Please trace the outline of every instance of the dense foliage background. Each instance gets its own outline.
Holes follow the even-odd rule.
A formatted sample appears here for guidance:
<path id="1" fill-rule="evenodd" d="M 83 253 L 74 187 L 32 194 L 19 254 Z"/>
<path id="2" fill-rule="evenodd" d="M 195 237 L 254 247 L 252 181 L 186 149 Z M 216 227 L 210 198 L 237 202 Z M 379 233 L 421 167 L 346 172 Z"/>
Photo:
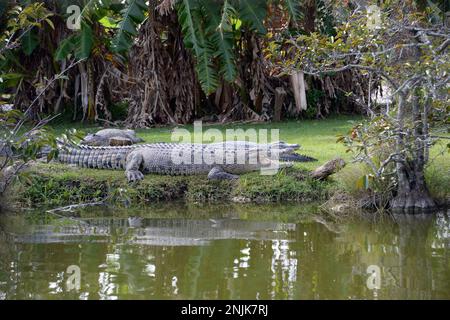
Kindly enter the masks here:
<path id="1" fill-rule="evenodd" d="M 365 113 L 363 105 L 356 96 L 364 96 L 368 88 L 362 74 L 350 71 L 319 77 L 305 76 L 307 106 L 294 98 L 300 89 L 292 76 L 281 72 L 265 54 L 270 42 L 286 36 L 316 32 L 333 35 L 335 23 L 358 5 L 357 1 L 346 1 L 344 6 L 325 0 L 281 0 L 277 1 L 219 0 L 168 0 L 154 1 L 132 0 L 121 1 L 105 0 L 47 1 L 8 0 L 1 3 L 0 10 L 0 70 L 2 99 L 3 103 L 13 103 L 17 109 L 25 110 L 33 103 L 32 117 L 39 118 L 45 115 L 63 113 L 68 120 L 125 120 L 131 126 L 140 127 L 161 123 L 187 123 L 199 118 L 215 121 L 250 120 L 267 120 L 273 117 L 277 98 L 283 117 L 321 118 L 333 113 Z M 81 8 L 80 30 L 68 29 L 67 21 L 75 20 L 69 6 L 76 4 Z M 357 95 L 348 95 L 353 90 Z"/>

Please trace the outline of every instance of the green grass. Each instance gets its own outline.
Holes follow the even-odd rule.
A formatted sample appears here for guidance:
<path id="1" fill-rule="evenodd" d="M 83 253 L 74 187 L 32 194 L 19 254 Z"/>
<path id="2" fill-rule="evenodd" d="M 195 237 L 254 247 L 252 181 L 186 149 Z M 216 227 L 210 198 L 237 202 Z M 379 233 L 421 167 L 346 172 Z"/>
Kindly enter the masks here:
<path id="1" fill-rule="evenodd" d="M 450 201 L 450 154 L 447 147 L 448 140 L 446 141 L 441 140 L 430 150 L 430 161 L 426 169 L 425 174 L 429 190 L 433 197 L 441 201 L 449 203 Z"/>
<path id="2" fill-rule="evenodd" d="M 209 181 L 203 176 L 179 177 L 148 175 L 140 185 L 128 186 L 123 171 L 81 169 L 59 164 L 39 164 L 31 170 L 37 177 L 31 184 L 15 193 L 20 201 L 30 204 L 60 205 L 98 199 L 106 197 L 115 201 L 127 201 L 145 203 L 183 199 L 193 202 L 221 201 L 239 198 L 255 202 L 312 201 L 321 201 L 327 199 L 332 189 L 338 187 L 350 188 L 348 184 L 356 183 L 358 172 L 361 173 L 356 164 L 351 163 L 351 155 L 342 144 L 336 143 L 337 136 L 348 133 L 354 124 L 360 121 L 361 117 L 342 116 L 323 120 L 312 120 L 290 121 L 277 123 L 239 124 L 204 126 L 204 130 L 210 128 L 217 129 L 224 133 L 228 129 L 279 129 L 279 139 L 291 143 L 299 143 L 302 147 L 300 153 L 316 158 L 318 162 L 295 164 L 294 168 L 282 171 L 275 176 L 262 176 L 257 173 L 243 174 L 237 182 L 221 181 L 217 182 Z M 433 159 L 426 172 L 429 186 L 433 196 L 439 199 L 448 199 L 450 194 L 450 154 L 446 152 L 446 142 L 442 142 L 432 148 L 430 158 Z M 313 169 L 336 157 L 342 157 L 349 165 L 333 177 L 338 183 L 320 182 L 304 179 L 304 172 Z M 138 135 L 148 142 L 170 142 L 174 127 L 161 127 L 137 130 Z M 77 124 L 61 124 L 54 127 L 57 134 L 63 133 L 67 128 L 75 128 L 85 133 L 94 132 L 101 128 L 97 126 L 88 126 Z M 179 126 L 192 132 L 193 125 Z"/>

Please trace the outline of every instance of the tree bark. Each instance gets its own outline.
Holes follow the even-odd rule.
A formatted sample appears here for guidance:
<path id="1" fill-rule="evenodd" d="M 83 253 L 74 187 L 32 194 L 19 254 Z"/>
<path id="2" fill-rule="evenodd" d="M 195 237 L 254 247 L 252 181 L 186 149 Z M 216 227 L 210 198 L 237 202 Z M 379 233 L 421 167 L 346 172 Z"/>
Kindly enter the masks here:
<path id="1" fill-rule="evenodd" d="M 281 121 L 282 112 L 282 108 L 284 100 L 286 95 L 286 91 L 281 87 L 277 87 L 275 90 L 275 96 L 274 113 L 273 120 L 274 122 L 278 122 Z"/>
<path id="2" fill-rule="evenodd" d="M 396 197 L 391 202 L 391 210 L 395 213 L 415 214 L 428 213 L 436 209 L 436 204 L 430 195 L 425 180 L 423 170 L 418 169 L 414 164 L 410 164 L 408 170 L 407 166 L 402 166 L 400 172 L 397 172 L 398 180 L 398 188 Z"/>
<path id="3" fill-rule="evenodd" d="M 296 114 L 300 114 L 302 110 L 303 111 L 307 109 L 306 88 L 304 77 L 304 73 L 301 71 L 293 73 L 291 76 L 290 75 L 292 88 L 293 91 L 296 104 Z"/>
<path id="4" fill-rule="evenodd" d="M 417 98 L 413 99 L 412 114 L 414 125 L 414 129 L 415 149 L 413 153 L 413 161 L 408 161 L 405 154 L 405 145 L 404 140 L 405 138 L 404 125 L 406 114 L 403 94 L 399 98 L 397 116 L 398 129 L 396 141 L 396 147 L 397 153 L 402 154 L 402 158 L 397 161 L 396 167 L 398 184 L 396 197 L 390 202 L 391 210 L 395 213 L 404 213 L 409 214 L 414 213 L 425 213 L 430 212 L 436 208 L 436 204 L 430 195 L 425 181 L 424 172 L 425 159 L 424 158 L 424 151 L 428 148 L 422 141 L 422 135 L 419 102 Z"/>

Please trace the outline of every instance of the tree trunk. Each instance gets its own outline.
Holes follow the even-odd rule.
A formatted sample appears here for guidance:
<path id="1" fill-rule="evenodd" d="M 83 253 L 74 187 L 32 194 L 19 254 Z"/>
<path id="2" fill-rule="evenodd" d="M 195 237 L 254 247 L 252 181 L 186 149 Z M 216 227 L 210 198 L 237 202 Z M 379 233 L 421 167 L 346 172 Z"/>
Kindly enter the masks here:
<path id="1" fill-rule="evenodd" d="M 278 122 L 281 121 L 282 111 L 283 103 L 286 95 L 286 91 L 281 87 L 277 87 L 275 90 L 275 96 L 274 113 L 273 120 L 274 122 Z"/>
<path id="2" fill-rule="evenodd" d="M 409 171 L 406 165 L 401 168 L 400 172 L 397 172 L 398 180 L 398 186 L 397 195 L 391 202 L 391 210 L 395 213 L 417 214 L 430 212 L 436 208 L 436 204 L 430 195 L 427 187 L 425 181 L 423 170 L 417 170 L 412 163 L 412 167 Z"/>
<path id="3" fill-rule="evenodd" d="M 297 115 L 301 113 L 301 111 L 307 110 L 306 88 L 304 77 L 304 73 L 301 71 L 293 73 L 290 77 L 291 77 L 292 92 L 293 91 L 296 104 L 296 113 Z"/>
<path id="4" fill-rule="evenodd" d="M 405 97 L 402 95 L 399 96 L 397 116 L 398 128 L 396 143 L 396 149 L 398 153 L 403 155 L 396 165 L 398 182 L 397 195 L 391 202 L 391 210 L 395 213 L 426 213 L 436 209 L 436 204 L 430 195 L 426 185 L 424 173 L 425 161 L 425 152 L 428 148 L 424 140 L 419 98 L 417 92 L 412 101 L 412 120 L 414 124 L 414 128 L 413 132 L 414 138 L 414 151 L 412 152 L 413 158 L 412 160 L 407 159 L 405 153 L 405 132 L 404 124 L 406 116 L 405 103 Z"/>

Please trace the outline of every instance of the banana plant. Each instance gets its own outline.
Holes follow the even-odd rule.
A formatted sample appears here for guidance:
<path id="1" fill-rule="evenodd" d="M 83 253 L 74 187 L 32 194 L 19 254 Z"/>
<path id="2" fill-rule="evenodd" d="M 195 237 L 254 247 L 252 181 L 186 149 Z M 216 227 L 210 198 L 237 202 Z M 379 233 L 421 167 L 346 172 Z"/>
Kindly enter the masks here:
<path id="1" fill-rule="evenodd" d="M 112 45 L 115 52 L 125 52 L 132 46 L 134 39 L 138 34 L 138 26 L 143 23 L 146 17 L 145 13 L 147 9 L 147 6 L 144 0 L 127 0 L 125 7 L 121 11 L 122 17 L 122 21 L 119 23 L 116 35 L 113 41 Z"/>
<path id="2" fill-rule="evenodd" d="M 237 41 L 241 32 L 254 32 L 261 36 L 265 35 L 267 31 L 265 27 L 264 22 L 267 17 L 267 8 L 270 1 L 262 0 L 220 0 L 216 1 L 206 0 L 171 0 L 175 7 L 182 30 L 186 47 L 190 49 L 196 60 L 196 72 L 203 91 L 208 95 L 216 91 L 222 79 L 230 83 L 234 82 L 238 74 L 237 69 L 236 51 Z M 126 4 L 122 11 L 122 19 L 117 33 L 113 42 L 116 52 L 125 52 L 132 46 L 134 38 L 138 33 L 139 25 L 143 23 L 146 17 L 147 6 L 143 0 L 127 0 Z M 290 14 L 292 19 L 299 20 L 302 16 L 300 0 L 282 0 L 276 2 L 282 5 Z"/>

